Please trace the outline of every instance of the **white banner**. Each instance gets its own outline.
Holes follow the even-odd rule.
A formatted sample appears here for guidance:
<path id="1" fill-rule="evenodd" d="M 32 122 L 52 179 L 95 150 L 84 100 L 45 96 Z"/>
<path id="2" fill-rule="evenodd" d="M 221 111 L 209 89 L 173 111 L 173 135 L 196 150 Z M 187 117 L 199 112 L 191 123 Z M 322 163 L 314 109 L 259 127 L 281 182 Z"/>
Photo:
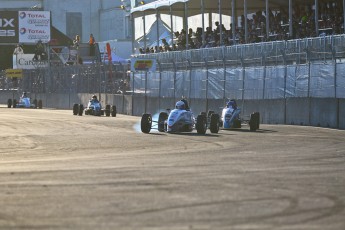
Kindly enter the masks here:
<path id="1" fill-rule="evenodd" d="M 51 38 L 51 26 L 50 11 L 19 11 L 19 17 L 18 15 L 19 25 L 19 43 L 37 43 L 40 39 L 44 43 L 50 42 Z"/>
<path id="2" fill-rule="evenodd" d="M 43 68 L 48 67 L 48 62 L 46 61 L 33 61 L 34 54 L 20 54 L 16 55 L 13 55 L 13 60 L 16 60 L 16 62 L 13 62 L 13 69 L 30 69 Z"/>

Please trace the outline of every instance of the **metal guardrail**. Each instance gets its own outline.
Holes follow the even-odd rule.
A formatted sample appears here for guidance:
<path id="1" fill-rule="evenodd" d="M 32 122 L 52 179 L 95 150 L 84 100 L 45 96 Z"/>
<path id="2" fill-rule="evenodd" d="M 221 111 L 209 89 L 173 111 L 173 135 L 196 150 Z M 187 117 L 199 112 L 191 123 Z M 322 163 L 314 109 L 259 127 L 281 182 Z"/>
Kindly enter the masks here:
<path id="1" fill-rule="evenodd" d="M 178 63 L 187 61 L 192 63 L 192 67 L 196 64 L 201 62 L 211 64 L 217 62 L 225 62 L 229 66 L 236 66 L 240 65 L 251 66 L 264 65 L 291 64 L 295 63 L 300 64 L 306 63 L 310 61 L 314 61 L 333 60 L 339 58 L 345 58 L 345 35 L 327 36 L 312 38 L 268 42 L 248 44 L 221 47 L 207 48 L 191 50 L 166 52 L 159 53 L 141 54 L 136 55 L 136 57 L 145 58 L 154 58 L 161 64 L 164 70 L 164 65 L 173 62 Z"/>

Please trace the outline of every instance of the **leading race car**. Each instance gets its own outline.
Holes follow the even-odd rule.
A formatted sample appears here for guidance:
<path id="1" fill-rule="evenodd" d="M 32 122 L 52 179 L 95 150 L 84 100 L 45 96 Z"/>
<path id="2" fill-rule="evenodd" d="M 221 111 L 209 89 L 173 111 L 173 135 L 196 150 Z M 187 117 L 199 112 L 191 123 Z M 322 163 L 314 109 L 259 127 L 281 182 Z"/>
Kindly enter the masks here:
<path id="1" fill-rule="evenodd" d="M 259 129 L 260 121 L 260 116 L 259 112 L 254 112 L 250 115 L 250 119 L 248 120 L 241 119 L 240 116 L 241 110 L 237 105 L 236 101 L 232 99 L 227 104 L 225 108 L 223 108 L 220 123 L 220 127 L 224 128 L 225 129 L 233 129 L 240 128 L 242 127 L 242 123 L 247 124 L 249 125 L 250 131 L 255 131 Z"/>
<path id="2" fill-rule="evenodd" d="M 184 99 L 177 102 L 174 110 L 167 110 L 167 112 L 162 112 L 159 114 L 158 121 L 152 121 L 152 115 L 147 113 L 143 114 L 141 120 L 141 131 L 144 133 L 149 133 L 152 129 L 156 129 L 160 132 L 176 133 L 181 132 L 192 132 L 195 128 L 198 134 L 205 134 L 208 127 L 206 114 L 202 113 L 195 118 L 194 115 L 188 106 L 188 103 Z M 211 128 L 211 133 L 218 133 L 219 129 L 218 122 L 214 122 L 210 124 L 215 126 Z"/>
<path id="3" fill-rule="evenodd" d="M 18 99 L 20 100 L 18 101 L 15 99 L 8 99 L 7 103 L 7 107 L 9 108 L 13 107 L 14 108 L 38 108 L 42 109 L 43 104 L 41 100 L 34 99 L 32 104 L 31 101 L 30 97 L 28 97 L 26 92 L 23 92 L 22 96 Z"/>
<path id="4" fill-rule="evenodd" d="M 82 104 L 74 104 L 73 107 L 73 115 L 77 115 L 82 116 L 83 114 L 88 115 L 100 116 L 104 115 L 109 116 L 116 117 L 117 112 L 116 107 L 115 105 L 111 106 L 110 105 L 106 105 L 105 109 L 103 109 L 101 103 L 97 100 L 97 96 L 93 94 L 92 99 L 90 99 L 86 108 L 84 110 L 84 105 Z"/>

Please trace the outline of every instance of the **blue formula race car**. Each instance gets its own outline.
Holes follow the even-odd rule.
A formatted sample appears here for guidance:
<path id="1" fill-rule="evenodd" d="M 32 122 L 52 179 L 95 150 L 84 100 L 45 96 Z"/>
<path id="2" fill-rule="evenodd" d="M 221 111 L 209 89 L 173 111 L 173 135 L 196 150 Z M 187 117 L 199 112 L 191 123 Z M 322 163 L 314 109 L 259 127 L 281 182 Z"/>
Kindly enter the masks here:
<path id="1" fill-rule="evenodd" d="M 98 100 L 96 95 L 93 95 L 91 99 L 90 99 L 86 108 L 85 109 L 83 104 L 74 104 L 73 107 L 73 115 L 77 115 L 82 116 L 83 114 L 88 115 L 100 116 L 104 115 L 109 116 L 116 117 L 117 112 L 116 107 L 115 105 L 111 106 L 110 105 L 106 105 L 105 109 L 103 109 L 101 104 Z"/>
<path id="2" fill-rule="evenodd" d="M 175 104 L 175 109 L 171 110 L 167 110 L 167 112 L 160 112 L 157 122 L 152 120 L 152 115 L 146 113 L 142 115 L 141 122 L 141 131 L 144 133 L 149 133 L 152 129 L 156 129 L 160 132 L 176 133 L 183 132 L 192 132 L 195 128 L 198 134 L 205 134 L 208 127 L 206 114 L 202 113 L 195 118 L 194 114 L 190 109 L 186 100 L 182 99 Z M 219 129 L 218 122 L 214 122 L 216 128 L 210 129 L 212 133 L 218 133 Z"/>
<path id="3" fill-rule="evenodd" d="M 240 128 L 242 127 L 242 123 L 247 124 L 249 125 L 250 131 L 255 131 L 259 129 L 260 121 L 260 116 L 259 112 L 254 112 L 250 115 L 250 119 L 248 120 L 241 119 L 240 116 L 241 110 L 237 105 L 236 101 L 232 99 L 228 103 L 227 101 L 226 107 L 223 108 L 220 122 L 220 126 L 224 129 L 233 129 Z"/>
<path id="4" fill-rule="evenodd" d="M 34 99 L 32 104 L 31 102 L 31 100 L 28 96 L 26 92 L 23 92 L 22 96 L 20 97 L 18 101 L 15 99 L 8 99 L 7 103 L 7 107 L 9 108 L 13 107 L 14 108 L 38 108 L 42 109 L 43 105 L 42 100 L 41 100 Z"/>

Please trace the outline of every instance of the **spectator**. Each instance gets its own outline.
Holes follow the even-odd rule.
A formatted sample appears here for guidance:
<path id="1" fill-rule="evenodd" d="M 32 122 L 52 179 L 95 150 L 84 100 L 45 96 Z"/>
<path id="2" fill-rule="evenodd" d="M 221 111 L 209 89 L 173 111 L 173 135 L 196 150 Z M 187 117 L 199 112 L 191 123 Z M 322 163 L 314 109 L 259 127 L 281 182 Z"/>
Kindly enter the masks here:
<path id="1" fill-rule="evenodd" d="M 14 50 L 13 55 L 22 54 L 24 54 L 24 50 L 23 49 L 20 45 L 21 44 L 17 44 L 15 49 Z"/>
<path id="2" fill-rule="evenodd" d="M 44 46 L 41 40 L 39 40 L 36 45 L 35 49 L 35 53 L 33 59 L 35 61 L 41 60 L 45 60 L 46 59 L 46 55 L 45 51 Z"/>
<path id="3" fill-rule="evenodd" d="M 92 33 L 91 32 L 90 37 L 88 43 L 89 43 L 90 51 L 90 56 L 95 56 L 95 42 L 96 44 L 94 37 Z"/>

